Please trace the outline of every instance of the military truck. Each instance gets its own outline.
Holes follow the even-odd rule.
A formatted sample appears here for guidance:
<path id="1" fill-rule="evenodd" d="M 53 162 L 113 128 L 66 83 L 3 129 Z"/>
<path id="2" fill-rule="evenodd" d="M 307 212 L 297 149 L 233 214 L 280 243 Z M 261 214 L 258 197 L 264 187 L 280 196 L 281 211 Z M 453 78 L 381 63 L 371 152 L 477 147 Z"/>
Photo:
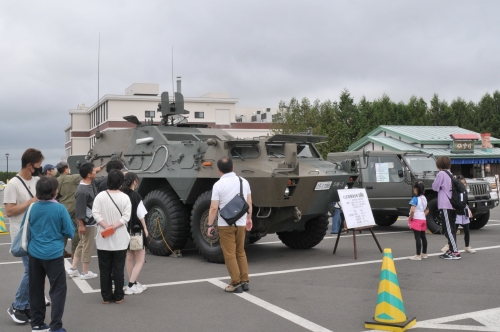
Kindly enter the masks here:
<path id="1" fill-rule="evenodd" d="M 328 225 L 328 203 L 339 199 L 337 190 L 347 188 L 352 185 L 357 175 L 336 168 L 320 156 L 314 144 L 326 137 L 310 135 L 278 135 L 245 139 L 236 139 L 223 130 L 211 128 L 204 124 L 186 123 L 183 96 L 176 92 L 174 102 L 170 103 L 168 93 L 164 91 L 157 111 L 161 113 L 161 124 L 155 124 L 152 119 L 154 112 L 146 111 L 149 118 L 143 124 L 134 116 L 123 117 L 134 124 L 136 128 L 96 132 L 97 141 L 86 156 L 69 156 L 68 161 L 74 170 L 83 162 L 92 161 L 96 166 L 104 165 L 111 159 L 121 159 L 125 165 L 125 171 L 136 172 L 140 180 L 137 191 L 142 195 L 147 210 L 146 223 L 153 240 L 147 245 L 153 254 L 166 255 L 183 248 L 190 237 L 203 257 L 210 262 L 224 262 L 217 230 L 214 237 L 207 237 L 207 222 L 213 184 L 220 178 L 216 162 L 225 155 L 233 158 L 235 173 L 247 179 L 251 187 L 253 206 L 252 212 L 253 226 L 248 234 L 248 242 L 253 243 L 269 233 L 275 233 L 286 246 L 296 249 L 307 249 L 316 246 L 324 238 Z"/>
<path id="2" fill-rule="evenodd" d="M 427 217 L 427 228 L 434 233 L 440 232 L 442 224 L 437 207 L 437 193 L 431 188 L 438 171 L 434 157 L 428 154 L 409 152 L 381 151 L 357 151 L 353 152 L 329 153 L 327 159 L 336 165 L 337 169 L 360 174 L 354 184 L 354 188 L 365 188 L 368 196 L 376 224 L 382 226 L 389 226 L 395 223 L 399 216 L 409 216 L 409 201 L 413 194 L 413 184 L 418 181 L 423 181 L 429 210 Z M 479 229 L 486 225 L 490 216 L 490 210 L 499 204 L 498 199 L 493 199 L 490 195 L 490 183 L 483 181 L 468 179 L 467 186 L 469 205 L 473 214 L 470 225 L 471 229 Z"/>

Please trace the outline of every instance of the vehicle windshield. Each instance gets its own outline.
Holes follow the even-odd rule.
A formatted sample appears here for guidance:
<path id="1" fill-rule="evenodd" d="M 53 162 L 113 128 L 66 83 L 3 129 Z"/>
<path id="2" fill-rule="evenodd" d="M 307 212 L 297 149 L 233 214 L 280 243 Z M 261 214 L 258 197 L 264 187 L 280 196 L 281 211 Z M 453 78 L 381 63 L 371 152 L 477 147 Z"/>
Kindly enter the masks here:
<path id="1" fill-rule="evenodd" d="M 436 162 L 434 158 L 430 157 L 429 158 L 422 156 L 407 156 L 403 158 L 405 159 L 407 163 L 415 173 L 423 173 L 421 174 L 438 172 L 439 171 L 436 166 Z"/>
<path id="2" fill-rule="evenodd" d="M 297 158 L 319 158 L 319 156 L 311 144 L 307 143 L 298 143 L 297 146 Z M 284 143 L 276 143 L 266 143 L 267 154 L 269 158 L 285 158 L 284 151 Z"/>

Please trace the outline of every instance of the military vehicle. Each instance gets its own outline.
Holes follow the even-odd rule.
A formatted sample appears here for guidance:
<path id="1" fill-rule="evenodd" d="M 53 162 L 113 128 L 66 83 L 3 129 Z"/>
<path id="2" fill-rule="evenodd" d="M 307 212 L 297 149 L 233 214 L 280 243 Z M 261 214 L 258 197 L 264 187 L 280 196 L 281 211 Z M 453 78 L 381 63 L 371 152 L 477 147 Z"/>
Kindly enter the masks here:
<path id="1" fill-rule="evenodd" d="M 354 184 L 354 188 L 365 188 L 368 196 L 376 224 L 382 226 L 389 226 L 395 223 L 399 216 L 409 216 L 409 201 L 413 195 L 413 184 L 418 181 L 423 181 L 429 210 L 427 217 L 427 228 L 434 233 L 440 232 L 442 224 L 437 207 L 437 192 L 433 191 L 432 186 L 438 170 L 433 156 L 421 153 L 386 151 L 356 151 L 352 152 L 329 153 L 327 159 L 336 165 L 337 169 L 360 174 Z M 471 229 L 478 229 L 487 224 L 490 216 L 490 210 L 499 204 L 498 199 L 493 199 L 490 195 L 490 184 L 485 181 L 467 179 L 467 185 L 469 205 L 473 214 L 470 225 Z"/>
<path id="2" fill-rule="evenodd" d="M 247 139 L 236 139 L 223 130 L 210 128 L 203 124 L 186 123 L 183 115 L 190 113 L 185 110 L 182 94 L 175 92 L 175 101 L 170 103 L 168 93 L 164 91 L 157 111 L 161 113 L 161 124 L 153 124 L 151 110 L 146 113 L 151 118 L 142 124 L 135 116 L 123 117 L 137 127 L 129 129 L 108 130 L 103 133 L 95 133 L 98 139 L 86 156 L 70 156 L 67 161 L 76 168 L 85 161 L 91 161 L 97 166 L 106 164 L 111 159 L 120 159 L 124 162 L 126 170 L 136 172 L 140 180 L 137 191 L 142 195 L 147 210 L 146 223 L 153 240 L 147 245 L 152 253 L 158 255 L 167 255 L 176 250 L 183 248 L 190 237 L 203 257 L 210 262 L 223 262 L 223 256 L 219 242 L 218 232 L 212 237 L 207 237 L 207 223 L 212 187 L 220 177 L 216 163 L 223 156 L 232 156 L 236 175 L 248 179 L 252 192 L 253 207 L 252 211 L 253 227 L 247 235 L 251 244 L 268 234 L 275 233 L 286 246 L 296 249 L 309 249 L 320 243 L 325 236 L 328 225 L 328 203 L 339 199 L 337 190 L 351 187 L 357 175 L 336 168 L 330 163 L 322 159 L 314 144 L 326 137 L 310 135 L 278 135 Z"/>

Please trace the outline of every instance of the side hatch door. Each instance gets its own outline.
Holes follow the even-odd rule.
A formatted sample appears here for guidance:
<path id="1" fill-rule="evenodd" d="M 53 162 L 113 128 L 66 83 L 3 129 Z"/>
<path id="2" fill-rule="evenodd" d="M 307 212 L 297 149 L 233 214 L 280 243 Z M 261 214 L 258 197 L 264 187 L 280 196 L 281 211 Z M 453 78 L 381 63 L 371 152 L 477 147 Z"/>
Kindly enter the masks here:
<path id="1" fill-rule="evenodd" d="M 412 195 L 412 187 L 410 181 L 406 181 L 403 166 L 399 158 L 395 155 L 391 156 L 369 156 L 365 168 L 361 170 L 363 179 L 363 186 L 366 190 L 370 203 L 372 209 L 387 209 L 408 208 L 408 202 Z"/>

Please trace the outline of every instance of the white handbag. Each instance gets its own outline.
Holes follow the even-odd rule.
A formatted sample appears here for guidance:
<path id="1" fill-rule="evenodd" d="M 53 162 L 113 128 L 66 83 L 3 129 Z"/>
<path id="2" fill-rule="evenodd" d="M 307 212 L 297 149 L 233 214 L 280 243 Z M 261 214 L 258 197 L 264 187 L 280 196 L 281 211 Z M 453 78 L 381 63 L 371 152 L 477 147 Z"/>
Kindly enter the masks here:
<path id="1" fill-rule="evenodd" d="M 130 235 L 130 243 L 129 250 L 142 250 L 144 246 L 142 232 L 137 235 Z"/>

